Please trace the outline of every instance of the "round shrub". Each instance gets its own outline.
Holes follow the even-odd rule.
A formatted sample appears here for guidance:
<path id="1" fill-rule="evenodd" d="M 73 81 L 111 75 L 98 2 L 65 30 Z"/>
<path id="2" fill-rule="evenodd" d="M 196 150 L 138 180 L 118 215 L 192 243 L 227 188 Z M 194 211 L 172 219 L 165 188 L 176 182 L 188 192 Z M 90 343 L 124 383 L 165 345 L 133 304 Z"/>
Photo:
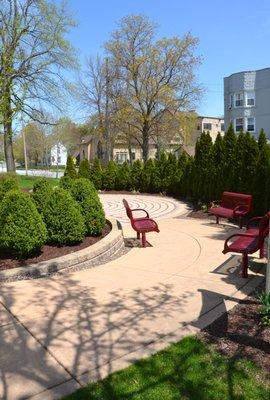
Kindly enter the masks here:
<path id="1" fill-rule="evenodd" d="M 20 257 L 23 257 L 38 251 L 46 241 L 47 233 L 45 225 L 40 216 L 34 203 L 28 194 L 15 190 L 13 190 L 6 194 L 2 202 L 0 210 L 0 244 L 2 248 Z"/>
<path id="2" fill-rule="evenodd" d="M 90 235 L 95 236 L 100 234 L 106 222 L 105 215 L 104 211 L 96 190 L 92 182 L 84 178 L 78 178 L 74 183 L 72 189 L 72 194 L 74 198 L 80 206 L 82 214 L 84 218 L 86 229 L 87 234 Z"/>
<path id="3" fill-rule="evenodd" d="M 43 210 L 47 200 L 48 200 L 52 193 L 52 189 L 47 179 L 43 178 L 41 178 L 36 181 L 35 182 L 33 186 L 33 192 L 32 197 L 36 205 L 37 209 L 40 213 L 43 213 Z"/>
<path id="4" fill-rule="evenodd" d="M 67 175 L 60 178 L 59 186 L 62 188 L 67 190 L 71 190 L 74 180 L 69 176 Z"/>
<path id="5" fill-rule="evenodd" d="M 16 174 L 9 173 L 5 173 L 0 175 L 0 201 L 2 200 L 6 193 L 10 191 L 15 189 L 19 190 L 19 186 L 18 179 L 16 175 Z"/>
<path id="6" fill-rule="evenodd" d="M 56 188 L 52 193 L 45 205 L 43 211 L 43 218 L 47 228 L 49 241 L 50 243 L 54 243 L 59 245 L 72 244 L 82 241 L 85 233 L 85 229 L 84 220 L 81 214 L 79 206 L 68 191 L 61 188 Z"/>

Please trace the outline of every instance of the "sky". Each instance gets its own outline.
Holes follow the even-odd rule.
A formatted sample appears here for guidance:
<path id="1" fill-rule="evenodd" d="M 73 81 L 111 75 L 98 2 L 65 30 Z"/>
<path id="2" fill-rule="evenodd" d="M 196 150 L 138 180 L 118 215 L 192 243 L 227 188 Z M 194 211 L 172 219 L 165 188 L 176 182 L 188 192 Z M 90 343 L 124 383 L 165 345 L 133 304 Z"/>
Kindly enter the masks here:
<path id="1" fill-rule="evenodd" d="M 104 0 L 69 0 L 69 7 L 79 25 L 69 33 L 69 39 L 77 50 L 80 61 L 83 66 L 87 57 L 102 53 L 102 44 L 109 39 L 111 32 L 116 29 L 117 23 L 122 17 L 132 14 L 142 14 L 148 16 L 150 20 L 158 24 L 158 37 L 165 37 L 182 36 L 190 32 L 199 39 L 197 54 L 202 56 L 203 61 L 197 72 L 199 83 L 204 87 L 205 91 L 197 110 L 200 115 L 217 116 L 223 115 L 223 78 L 233 73 L 245 70 L 251 70 L 270 67 L 270 0 L 264 0 L 215 0 Z"/>

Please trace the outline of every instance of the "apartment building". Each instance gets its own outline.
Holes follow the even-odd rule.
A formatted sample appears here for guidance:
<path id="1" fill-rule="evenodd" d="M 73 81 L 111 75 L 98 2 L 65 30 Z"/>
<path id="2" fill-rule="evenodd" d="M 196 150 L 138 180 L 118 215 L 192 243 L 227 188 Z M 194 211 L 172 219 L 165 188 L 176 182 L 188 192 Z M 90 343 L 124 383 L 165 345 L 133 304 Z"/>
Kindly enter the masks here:
<path id="1" fill-rule="evenodd" d="M 224 78 L 224 114 L 225 130 L 227 130 L 231 122 L 232 123 L 236 132 L 244 131 L 248 131 L 257 137 L 261 129 L 263 128 L 270 139 L 270 135 L 270 80 L 270 67 L 258 70 L 238 72 Z"/>

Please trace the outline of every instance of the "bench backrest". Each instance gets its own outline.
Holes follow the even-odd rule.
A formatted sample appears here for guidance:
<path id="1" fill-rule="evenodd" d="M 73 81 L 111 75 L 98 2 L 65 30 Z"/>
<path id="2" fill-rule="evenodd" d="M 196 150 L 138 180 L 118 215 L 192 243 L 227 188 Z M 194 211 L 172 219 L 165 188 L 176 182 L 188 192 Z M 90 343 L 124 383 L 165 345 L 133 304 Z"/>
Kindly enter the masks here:
<path id="1" fill-rule="evenodd" d="M 126 199 L 123 199 L 123 203 L 126 210 L 126 213 L 128 217 L 131 221 L 132 222 L 133 222 L 133 218 L 132 211 L 130 208 L 128 203 Z"/>
<path id="2" fill-rule="evenodd" d="M 260 220 L 259 227 L 259 235 L 258 233 L 259 239 L 263 241 L 269 233 L 269 224 L 270 212 L 269 212 L 264 215 L 264 217 Z"/>
<path id="3" fill-rule="evenodd" d="M 221 205 L 221 206 L 226 208 L 233 209 L 238 205 L 242 205 L 247 207 L 247 211 L 251 211 L 252 201 L 252 195 L 239 193 L 229 192 L 223 192 L 222 196 Z"/>

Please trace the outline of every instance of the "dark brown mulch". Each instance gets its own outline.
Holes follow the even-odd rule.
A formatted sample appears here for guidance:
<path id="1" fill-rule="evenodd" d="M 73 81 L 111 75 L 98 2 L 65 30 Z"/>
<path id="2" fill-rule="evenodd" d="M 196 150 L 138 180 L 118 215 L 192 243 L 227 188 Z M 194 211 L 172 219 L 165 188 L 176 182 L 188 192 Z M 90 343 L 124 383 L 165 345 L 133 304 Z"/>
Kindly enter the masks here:
<path id="1" fill-rule="evenodd" d="M 254 292 L 252 295 L 243 300 L 229 312 L 224 314 L 202 331 L 199 335 L 200 338 L 209 343 L 220 353 L 233 359 L 244 358 L 253 361 L 265 370 L 270 377 L 270 327 L 263 327 L 260 323 L 260 305 Z"/>
<path id="2" fill-rule="evenodd" d="M 42 248 L 40 253 L 34 256 L 30 257 L 26 259 L 20 259 L 13 257 L 9 254 L 1 254 L 0 263 L 0 270 L 12 269 L 13 268 L 25 266 L 58 257 L 81 250 L 92 245 L 96 243 L 106 236 L 111 230 L 111 226 L 108 224 L 106 224 L 102 231 L 102 235 L 94 237 L 93 236 L 85 237 L 82 242 L 74 245 L 67 246 L 45 245 Z"/>
<path id="3" fill-rule="evenodd" d="M 194 209 L 186 216 L 193 218 L 204 219 L 208 219 L 210 216 L 210 214 L 201 210 L 198 210 Z"/>

